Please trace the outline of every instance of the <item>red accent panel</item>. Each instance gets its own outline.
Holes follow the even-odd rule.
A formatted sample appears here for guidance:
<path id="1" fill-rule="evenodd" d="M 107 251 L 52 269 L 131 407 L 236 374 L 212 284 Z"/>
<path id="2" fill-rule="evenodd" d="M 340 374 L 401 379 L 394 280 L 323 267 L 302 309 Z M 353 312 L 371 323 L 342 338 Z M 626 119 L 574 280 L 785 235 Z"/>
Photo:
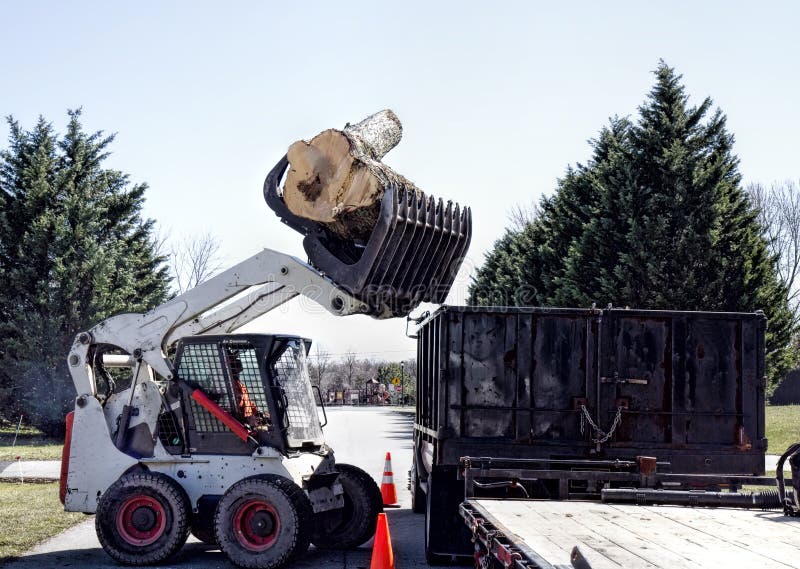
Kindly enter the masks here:
<path id="1" fill-rule="evenodd" d="M 235 435 L 244 441 L 247 441 L 249 436 L 247 429 L 238 421 L 232 416 L 213 401 L 206 396 L 201 390 L 195 389 L 191 396 L 196 402 L 207 410 L 230 429 Z"/>
<path id="2" fill-rule="evenodd" d="M 64 445 L 62 449 L 62 453 L 59 490 L 59 495 L 62 505 L 65 504 L 65 500 L 67 487 L 67 480 L 69 468 L 71 440 L 74 417 L 74 410 L 66 415 L 66 432 Z"/>

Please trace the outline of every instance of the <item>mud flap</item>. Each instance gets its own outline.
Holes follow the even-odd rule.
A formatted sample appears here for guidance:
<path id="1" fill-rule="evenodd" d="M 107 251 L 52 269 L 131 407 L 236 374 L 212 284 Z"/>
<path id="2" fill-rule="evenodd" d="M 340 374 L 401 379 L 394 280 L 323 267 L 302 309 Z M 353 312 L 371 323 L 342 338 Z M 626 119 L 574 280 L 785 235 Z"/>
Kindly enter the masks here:
<path id="1" fill-rule="evenodd" d="M 428 492 L 432 492 L 427 501 L 428 506 L 427 539 L 427 551 L 437 556 L 450 556 L 471 557 L 474 553 L 470 532 L 459 513 L 459 506 L 465 500 L 464 481 L 457 478 L 457 467 L 453 466 L 434 467 L 428 478 Z"/>

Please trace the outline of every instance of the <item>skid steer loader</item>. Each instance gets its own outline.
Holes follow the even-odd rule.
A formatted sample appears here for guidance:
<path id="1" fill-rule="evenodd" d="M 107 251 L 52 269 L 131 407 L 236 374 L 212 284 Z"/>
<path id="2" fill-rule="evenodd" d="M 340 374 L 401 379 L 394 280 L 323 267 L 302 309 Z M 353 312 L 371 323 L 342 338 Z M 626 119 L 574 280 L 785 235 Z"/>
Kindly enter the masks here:
<path id="1" fill-rule="evenodd" d="M 309 263 L 267 249 L 146 313 L 116 315 L 77 335 L 67 361 L 77 392 L 74 411 L 68 414 L 60 490 L 65 510 L 96 513 L 96 532 L 105 551 L 123 565 L 147 565 L 162 562 L 181 548 L 190 532 L 204 542 L 216 544 L 238 567 L 274 568 L 303 553 L 311 543 L 322 548 L 354 548 L 371 538 L 383 503 L 375 481 L 359 467 L 337 463 L 325 442 L 306 362 L 310 340 L 291 335 L 231 334 L 243 325 L 301 294 L 312 299 L 336 315 L 366 314 L 379 319 L 406 315 L 422 301 L 443 302 L 471 239 L 471 210 L 387 187 L 382 200 L 380 220 L 366 243 L 345 243 L 322 228 L 292 215 L 284 204 L 278 187 L 288 164 L 285 156 L 268 175 L 264 187 L 266 201 L 282 220 L 304 234 Z"/>

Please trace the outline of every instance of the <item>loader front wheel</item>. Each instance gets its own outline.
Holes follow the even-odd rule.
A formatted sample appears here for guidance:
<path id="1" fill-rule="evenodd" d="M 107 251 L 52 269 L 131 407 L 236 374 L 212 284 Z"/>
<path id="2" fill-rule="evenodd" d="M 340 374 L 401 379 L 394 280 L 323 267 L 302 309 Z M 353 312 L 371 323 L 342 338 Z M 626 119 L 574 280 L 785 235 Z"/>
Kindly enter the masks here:
<path id="1" fill-rule="evenodd" d="M 313 518 L 311 503 L 302 489 L 289 479 L 274 474 L 240 480 L 224 494 L 217 507 L 214 524 L 217 543 L 222 550 L 236 566 L 251 569 L 269 569 L 280 566 L 307 551 Z"/>
<path id="2" fill-rule="evenodd" d="M 344 491 L 344 506 L 339 509 L 322 512 L 316 515 L 316 522 L 312 543 L 317 547 L 325 549 L 351 549 L 359 546 L 371 538 L 375 533 L 378 513 L 383 510 L 380 490 L 371 476 L 359 468 L 348 464 L 336 464 L 336 468 L 339 473 L 337 480 L 342 486 Z"/>
<path id="3" fill-rule="evenodd" d="M 189 530 L 188 518 L 190 509 L 187 496 L 180 486 L 164 474 L 144 472 L 125 475 L 112 485 L 102 496 L 98 505 L 95 522 L 97 535 L 104 550 L 119 563 L 126 565 L 148 565 L 160 563 L 178 551 L 186 541 Z"/>

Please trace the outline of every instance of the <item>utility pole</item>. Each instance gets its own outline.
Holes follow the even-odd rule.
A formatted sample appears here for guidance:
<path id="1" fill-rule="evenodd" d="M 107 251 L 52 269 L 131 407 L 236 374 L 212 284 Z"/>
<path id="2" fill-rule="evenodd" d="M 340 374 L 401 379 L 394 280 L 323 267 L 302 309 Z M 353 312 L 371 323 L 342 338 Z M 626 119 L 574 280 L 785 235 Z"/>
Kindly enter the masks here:
<path id="1" fill-rule="evenodd" d="M 401 382 L 400 389 L 401 393 L 400 398 L 400 404 L 402 404 L 404 400 L 405 396 L 404 381 L 404 366 L 405 362 L 401 360 L 400 364 L 401 370 Z"/>

